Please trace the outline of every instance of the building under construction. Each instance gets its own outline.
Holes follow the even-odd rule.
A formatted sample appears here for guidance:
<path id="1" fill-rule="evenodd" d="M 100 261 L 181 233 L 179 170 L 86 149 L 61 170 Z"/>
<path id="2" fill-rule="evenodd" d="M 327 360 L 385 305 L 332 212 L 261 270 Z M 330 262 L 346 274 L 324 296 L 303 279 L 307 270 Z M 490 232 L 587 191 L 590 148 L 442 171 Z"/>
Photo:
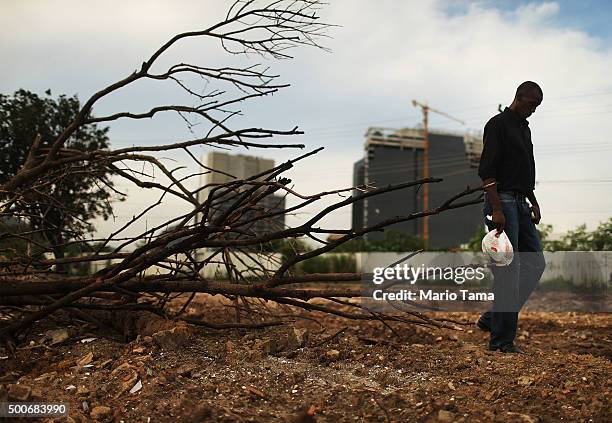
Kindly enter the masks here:
<path id="1" fill-rule="evenodd" d="M 424 170 L 425 143 L 422 130 L 410 128 L 400 129 L 378 128 L 370 128 L 366 134 L 364 158 L 354 163 L 353 176 L 354 187 L 364 185 L 380 187 L 407 182 L 423 178 Z M 443 182 L 430 184 L 428 204 L 430 208 L 438 206 L 451 196 L 463 190 L 468 186 L 472 187 L 482 184 L 476 172 L 482 148 L 481 136 L 433 130 L 429 129 L 429 176 L 443 178 Z M 481 205 L 473 205 L 429 217 L 427 234 L 424 233 L 423 218 L 390 226 L 386 231 L 398 231 L 427 239 L 430 248 L 451 248 L 467 242 L 472 237 L 482 220 Z M 414 187 L 368 198 L 352 206 L 352 227 L 358 229 L 373 225 L 383 220 L 424 210 L 423 188 Z M 367 235 L 368 239 L 380 239 L 384 237 L 384 233 L 374 232 Z"/>

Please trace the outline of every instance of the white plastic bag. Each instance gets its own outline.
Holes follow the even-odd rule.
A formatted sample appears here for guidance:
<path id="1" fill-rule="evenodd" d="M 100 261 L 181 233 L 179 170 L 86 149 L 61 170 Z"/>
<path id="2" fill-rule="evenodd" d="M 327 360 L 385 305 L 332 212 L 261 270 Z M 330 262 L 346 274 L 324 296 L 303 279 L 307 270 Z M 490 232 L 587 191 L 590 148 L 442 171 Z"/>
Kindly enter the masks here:
<path id="1" fill-rule="evenodd" d="M 507 266 L 512 262 L 514 254 L 511 242 L 506 233 L 503 230 L 499 235 L 496 228 L 486 234 L 482 241 L 482 250 L 492 261 L 497 266 Z"/>

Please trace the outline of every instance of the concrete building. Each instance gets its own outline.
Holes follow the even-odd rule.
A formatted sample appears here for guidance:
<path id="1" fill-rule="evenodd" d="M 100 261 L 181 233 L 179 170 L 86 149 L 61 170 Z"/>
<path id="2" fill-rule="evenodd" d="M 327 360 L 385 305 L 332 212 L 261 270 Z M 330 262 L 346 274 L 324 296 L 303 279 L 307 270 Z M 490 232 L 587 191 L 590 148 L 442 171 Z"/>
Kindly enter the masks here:
<path id="1" fill-rule="evenodd" d="M 379 128 L 370 128 L 366 134 L 364 158 L 354 164 L 353 173 L 354 185 L 367 185 L 381 187 L 412 181 L 423 177 L 424 140 L 422 130 L 410 128 L 399 129 Z M 429 130 L 429 160 L 430 176 L 444 178 L 443 182 L 429 185 L 429 208 L 437 206 L 453 195 L 463 190 L 468 186 L 472 187 L 482 184 L 476 172 L 482 147 L 482 140 L 477 136 Z M 352 215 L 353 228 L 358 229 L 375 224 L 386 219 L 423 210 L 422 190 L 416 187 L 392 192 L 369 198 L 353 206 Z M 429 218 L 429 246 L 433 248 L 452 248 L 468 241 L 482 222 L 480 204 L 446 212 Z M 388 230 L 402 232 L 412 235 L 423 236 L 423 219 L 419 219 L 390 226 Z M 381 239 L 385 234 L 378 232 L 368 234 L 368 239 Z"/>
<path id="2" fill-rule="evenodd" d="M 209 152 L 202 159 L 202 164 L 206 167 L 201 169 L 201 172 L 208 172 L 200 177 L 200 186 L 204 188 L 198 192 L 197 198 L 200 203 L 207 200 L 214 187 L 239 179 L 246 179 L 250 178 L 275 167 L 274 160 L 244 155 L 233 155 L 222 152 Z M 268 195 L 258 202 L 259 209 L 249 212 L 244 217 L 248 219 L 256 213 L 268 213 L 274 210 L 285 210 L 285 197 L 280 195 Z M 259 234 L 284 229 L 284 214 L 272 218 L 256 222 L 250 229 Z M 214 200 L 213 216 L 223 212 L 234 203 L 236 191 Z M 203 218 L 201 214 L 197 216 L 198 222 Z M 240 190 L 250 187 L 245 185 Z"/>

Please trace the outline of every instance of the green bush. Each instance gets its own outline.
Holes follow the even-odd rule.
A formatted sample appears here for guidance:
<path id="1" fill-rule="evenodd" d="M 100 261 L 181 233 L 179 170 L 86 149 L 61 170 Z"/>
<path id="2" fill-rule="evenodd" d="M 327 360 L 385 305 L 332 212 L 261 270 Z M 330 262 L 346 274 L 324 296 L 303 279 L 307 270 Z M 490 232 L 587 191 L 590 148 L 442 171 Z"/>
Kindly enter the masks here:
<path id="1" fill-rule="evenodd" d="M 612 217 L 606 221 L 601 222 L 594 231 L 588 231 L 584 224 L 577 227 L 563 234 L 559 240 L 550 240 L 549 238 L 553 231 L 552 225 L 542 223 L 536 226 L 542 243 L 544 251 L 608 251 L 612 250 Z M 468 242 L 467 251 L 481 251 L 481 241 L 487 232 L 482 224 Z"/>
<path id="2" fill-rule="evenodd" d="M 297 264 L 297 272 L 305 274 L 318 273 L 351 273 L 356 272 L 356 261 L 354 255 L 350 254 L 333 254 L 328 254 L 314 257 Z"/>
<path id="3" fill-rule="evenodd" d="M 402 232 L 392 231 L 386 231 L 384 239 L 380 240 L 370 240 L 362 238 L 353 239 L 337 247 L 333 252 L 405 252 L 426 249 L 426 244 L 421 237 L 409 235 Z"/>
<path id="4" fill-rule="evenodd" d="M 321 256 L 317 256 L 312 258 L 298 264 L 298 272 L 307 274 L 316 273 L 331 273 L 331 261 L 327 257 Z"/>
<path id="5" fill-rule="evenodd" d="M 351 273 L 356 272 L 357 269 L 355 257 L 353 254 L 330 254 L 332 255 L 324 256 L 330 260 L 332 272 L 341 273 Z"/>

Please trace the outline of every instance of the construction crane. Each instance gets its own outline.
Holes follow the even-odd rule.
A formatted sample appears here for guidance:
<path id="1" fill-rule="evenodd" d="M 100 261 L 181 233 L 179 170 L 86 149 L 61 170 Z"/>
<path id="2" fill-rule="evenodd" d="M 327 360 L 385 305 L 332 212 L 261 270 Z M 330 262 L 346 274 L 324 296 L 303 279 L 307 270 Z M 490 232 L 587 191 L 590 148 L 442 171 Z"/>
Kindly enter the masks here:
<path id="1" fill-rule="evenodd" d="M 423 178 L 429 178 L 429 144 L 428 121 L 430 111 L 462 124 L 465 125 L 465 122 L 448 114 L 430 107 L 425 103 L 418 102 L 417 100 L 412 100 L 413 107 L 420 107 L 423 114 L 423 135 L 424 141 L 423 174 Z M 429 210 L 429 184 L 424 184 L 423 191 L 423 210 Z M 423 223 L 423 240 L 427 243 L 429 239 L 429 217 L 425 215 Z"/>

